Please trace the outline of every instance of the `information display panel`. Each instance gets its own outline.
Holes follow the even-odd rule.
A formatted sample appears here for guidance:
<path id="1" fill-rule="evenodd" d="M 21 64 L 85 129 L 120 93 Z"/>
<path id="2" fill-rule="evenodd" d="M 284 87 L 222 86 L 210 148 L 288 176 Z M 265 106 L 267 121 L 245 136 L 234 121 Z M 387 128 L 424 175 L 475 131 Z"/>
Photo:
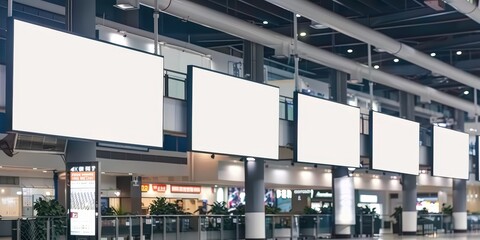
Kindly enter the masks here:
<path id="1" fill-rule="evenodd" d="M 370 119 L 371 157 L 372 163 L 371 168 L 376 170 L 415 175 L 419 175 L 420 147 L 419 137 L 420 131 L 420 126 L 418 122 L 408 120 L 372 111 L 370 113 Z"/>
<path id="2" fill-rule="evenodd" d="M 294 152 L 294 159 L 299 162 L 350 167 L 358 168 L 360 164 L 360 109 L 358 108 L 299 93 L 296 92 L 294 102 L 295 106 L 296 138 L 296 146 Z"/>
<path id="3" fill-rule="evenodd" d="M 86 162 L 82 163 L 67 163 L 68 175 L 67 173 L 68 199 L 67 206 L 69 214 L 69 236 L 94 236 L 98 235 L 98 221 L 97 217 L 100 211 L 99 207 L 98 186 L 100 180 L 98 172 L 99 168 L 98 162 Z"/>
<path id="4" fill-rule="evenodd" d="M 432 148 L 433 152 L 432 175 L 434 176 L 451 178 L 462 179 L 469 179 L 469 135 L 465 133 L 437 126 L 433 126 L 433 144 Z"/>
<path id="5" fill-rule="evenodd" d="M 255 157 L 269 159 L 278 159 L 279 147 L 279 88 L 262 84 L 193 66 L 188 67 L 188 120 L 188 131 L 189 150 L 198 152 L 217 153 L 248 157 Z"/>
<path id="6" fill-rule="evenodd" d="M 11 31 L 13 48 L 9 50 L 12 60 L 10 79 L 12 83 L 12 127 L 14 131 L 126 144 L 156 147 L 163 147 L 163 57 L 86 38 L 14 19 Z"/>

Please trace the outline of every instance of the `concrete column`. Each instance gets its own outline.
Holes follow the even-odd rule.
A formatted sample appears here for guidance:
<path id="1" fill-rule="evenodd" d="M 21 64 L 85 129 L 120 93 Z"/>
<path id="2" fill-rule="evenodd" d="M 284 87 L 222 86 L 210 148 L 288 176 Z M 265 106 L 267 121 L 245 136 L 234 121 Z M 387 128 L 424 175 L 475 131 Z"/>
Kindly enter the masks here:
<path id="1" fill-rule="evenodd" d="M 353 178 L 349 177 L 349 172 L 348 168 L 342 167 L 335 167 L 332 172 L 333 181 L 332 182 L 333 187 L 334 213 L 334 220 L 335 224 L 334 231 L 334 238 L 351 238 L 353 231 L 353 225 L 355 225 L 356 216 L 355 209 L 355 192 L 354 187 Z"/>
<path id="2" fill-rule="evenodd" d="M 243 62 L 244 74 L 244 78 L 252 81 L 257 82 L 263 83 L 265 81 L 264 76 L 264 47 L 261 45 L 247 41 L 244 41 Z"/>
<path id="3" fill-rule="evenodd" d="M 416 180 L 417 176 L 404 174 L 402 177 L 402 197 L 403 209 L 401 222 L 402 230 L 402 235 L 416 235 L 417 227 L 417 212 L 416 207 L 417 195 L 417 191 Z"/>
<path id="4" fill-rule="evenodd" d="M 331 84 L 331 92 L 332 100 L 333 98 L 336 102 L 343 103 L 347 103 L 347 83 L 348 77 L 347 73 L 342 72 L 337 70 L 332 70 L 332 74 L 334 77 Z"/>
<path id="5" fill-rule="evenodd" d="M 452 215 L 453 223 L 453 228 L 454 232 L 467 232 L 467 180 L 461 179 L 453 179 L 453 211 Z M 464 130 L 465 113 L 460 110 L 456 110 L 454 116 L 455 114 L 455 121 L 456 123 L 453 129 L 463 132 Z"/>
<path id="6" fill-rule="evenodd" d="M 416 208 L 417 194 L 416 175 L 402 174 L 402 197 L 403 209 L 401 222 L 402 230 L 402 235 L 415 235 L 417 230 L 417 212 Z M 415 99 L 414 95 L 406 92 L 401 91 L 399 92 L 400 112 L 400 117 L 410 120 L 415 121 Z"/>
<path id="7" fill-rule="evenodd" d="M 66 4 L 65 13 L 66 18 L 67 30 L 86 37 L 91 38 L 95 38 L 96 36 L 95 24 L 96 12 L 96 5 L 95 0 L 66 0 Z"/>
<path id="8" fill-rule="evenodd" d="M 246 199 L 245 214 L 245 239 L 265 239 L 265 223 L 264 200 L 265 189 L 264 178 L 264 159 L 256 159 L 253 161 L 249 161 L 245 159 L 245 195 Z M 263 83 L 264 81 L 264 73 L 263 69 L 264 61 L 264 47 L 258 44 L 246 41 L 244 43 L 244 54 L 243 58 L 244 72 L 244 77 L 253 81 Z"/>
<path id="9" fill-rule="evenodd" d="M 121 194 L 120 205 L 122 211 L 136 215 L 142 215 L 141 202 L 141 188 L 140 190 L 141 182 L 141 177 L 137 177 L 137 182 L 133 182 L 134 178 L 131 176 L 118 176 L 116 181 L 117 187 L 120 191 Z"/>
<path id="10" fill-rule="evenodd" d="M 335 223 L 334 233 L 333 234 L 335 238 L 351 238 L 353 233 L 352 229 L 355 224 L 355 194 L 353 178 L 349 177 L 349 172 L 347 167 L 334 167 L 332 173 L 332 182 L 334 205 L 333 211 L 334 215 Z M 337 102 L 347 104 L 347 81 L 348 75 L 342 71 L 332 70 L 331 95 L 333 100 Z"/>
<path id="11" fill-rule="evenodd" d="M 245 160 L 245 196 L 246 200 L 245 213 L 245 239 L 265 239 L 265 224 L 264 201 L 265 188 L 264 179 L 264 160 L 260 159 L 256 159 L 255 161 L 249 161 Z"/>

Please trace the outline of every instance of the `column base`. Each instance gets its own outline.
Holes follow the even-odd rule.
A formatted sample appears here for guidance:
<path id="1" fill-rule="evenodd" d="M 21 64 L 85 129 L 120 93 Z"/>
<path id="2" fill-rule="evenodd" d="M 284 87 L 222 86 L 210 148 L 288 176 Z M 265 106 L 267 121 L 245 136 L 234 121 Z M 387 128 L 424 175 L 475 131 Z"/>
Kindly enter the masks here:
<path id="1" fill-rule="evenodd" d="M 334 234 L 336 235 L 332 236 L 333 238 L 344 239 L 348 239 L 352 238 L 352 235 L 350 234 Z"/>
<path id="2" fill-rule="evenodd" d="M 402 232 L 402 235 L 411 236 L 416 235 L 417 234 L 416 230 L 415 232 L 407 231 L 409 232 Z"/>
<path id="3" fill-rule="evenodd" d="M 467 230 L 463 229 L 454 229 L 453 232 L 456 233 L 467 233 Z"/>

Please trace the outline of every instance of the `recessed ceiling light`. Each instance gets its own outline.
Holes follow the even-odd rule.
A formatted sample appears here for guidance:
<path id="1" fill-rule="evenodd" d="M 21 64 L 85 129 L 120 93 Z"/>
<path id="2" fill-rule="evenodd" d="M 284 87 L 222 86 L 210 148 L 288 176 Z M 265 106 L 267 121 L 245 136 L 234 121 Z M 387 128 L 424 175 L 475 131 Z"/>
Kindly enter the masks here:
<path id="1" fill-rule="evenodd" d="M 437 53 L 434 52 L 430 53 L 431 58 L 432 57 L 435 57 L 437 55 L 435 54 Z"/>
<path id="2" fill-rule="evenodd" d="M 39 168 L 35 168 L 34 166 L 33 170 L 37 170 Z"/>
<path id="3" fill-rule="evenodd" d="M 392 60 L 396 63 L 400 62 L 399 61 L 399 60 L 400 59 L 396 58 Z"/>
<path id="4" fill-rule="evenodd" d="M 302 37 L 306 36 L 308 34 L 305 32 L 300 32 L 299 36 L 300 35 Z"/>
<path id="5" fill-rule="evenodd" d="M 353 53 L 353 49 L 349 49 L 348 48 L 347 53 Z"/>
<path id="6" fill-rule="evenodd" d="M 101 172 L 101 174 L 105 174 L 105 172 Z"/>
<path id="7" fill-rule="evenodd" d="M 457 50 L 456 55 L 462 55 L 462 51 L 458 51 Z"/>
<path id="8" fill-rule="evenodd" d="M 4 167 L 2 166 L 0 166 L 0 169 Z"/>
<path id="9" fill-rule="evenodd" d="M 296 14 L 296 17 L 299 18 L 302 16 L 300 14 Z"/>
<path id="10" fill-rule="evenodd" d="M 44 173 L 47 173 L 47 171 L 45 170 L 41 171 Z"/>
<path id="11" fill-rule="evenodd" d="M 469 93 L 468 89 L 467 91 L 466 89 L 463 93 L 464 95 L 468 95 Z"/>
<path id="12" fill-rule="evenodd" d="M 247 157 L 246 160 L 249 161 L 255 161 L 255 158 L 251 157 Z"/>
<path id="13" fill-rule="evenodd" d="M 381 67 L 378 65 L 374 65 L 374 69 L 379 69 Z"/>
<path id="14" fill-rule="evenodd" d="M 133 173 L 128 173 L 128 175 L 133 175 Z"/>
<path id="15" fill-rule="evenodd" d="M 269 22 L 265 20 L 263 22 L 264 25 L 267 25 Z"/>

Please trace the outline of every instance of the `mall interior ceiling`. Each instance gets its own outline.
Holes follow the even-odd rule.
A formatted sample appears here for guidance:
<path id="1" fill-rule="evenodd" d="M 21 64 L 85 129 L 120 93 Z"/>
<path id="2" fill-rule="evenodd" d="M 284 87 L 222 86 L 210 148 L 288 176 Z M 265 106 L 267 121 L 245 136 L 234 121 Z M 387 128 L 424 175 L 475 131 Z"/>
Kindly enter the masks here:
<path id="1" fill-rule="evenodd" d="M 438 0 L 309 0 L 322 7 L 382 33 L 446 63 L 476 75 L 480 74 L 480 24 Z M 189 0 L 199 4 L 285 35 L 293 37 L 293 13 L 263 0 Z M 243 48 L 243 39 L 212 29 L 161 12 L 159 26 L 159 34 L 241 57 Z M 473 88 L 405 61 L 372 46 L 372 65 L 382 70 L 425 85 L 466 100 L 473 101 Z M 364 64 L 368 63 L 368 44 L 298 15 L 298 28 L 299 40 Z M 153 31 L 153 9 L 143 6 L 135 13 L 114 8 L 115 0 L 97 0 L 97 16 L 127 25 L 132 25 L 145 30 Z M 303 75 L 315 79 L 331 79 L 335 72 L 330 68 L 302 59 L 299 66 Z M 280 58 L 274 56 L 274 50 L 267 48 L 265 52 L 266 63 L 292 71 L 294 62 L 292 57 Z M 375 95 L 398 100 L 397 90 L 375 83 Z M 369 91 L 368 82 L 362 81 L 349 84 L 349 88 L 365 92 Z M 64 6 L 67 0 L 45 0 L 48 2 Z M 2 6 L 6 6 L 6 0 L 2 0 Z M 60 15 L 58 21 L 60 25 L 62 20 Z M 470 0 L 476 4 L 476 0 Z"/>

